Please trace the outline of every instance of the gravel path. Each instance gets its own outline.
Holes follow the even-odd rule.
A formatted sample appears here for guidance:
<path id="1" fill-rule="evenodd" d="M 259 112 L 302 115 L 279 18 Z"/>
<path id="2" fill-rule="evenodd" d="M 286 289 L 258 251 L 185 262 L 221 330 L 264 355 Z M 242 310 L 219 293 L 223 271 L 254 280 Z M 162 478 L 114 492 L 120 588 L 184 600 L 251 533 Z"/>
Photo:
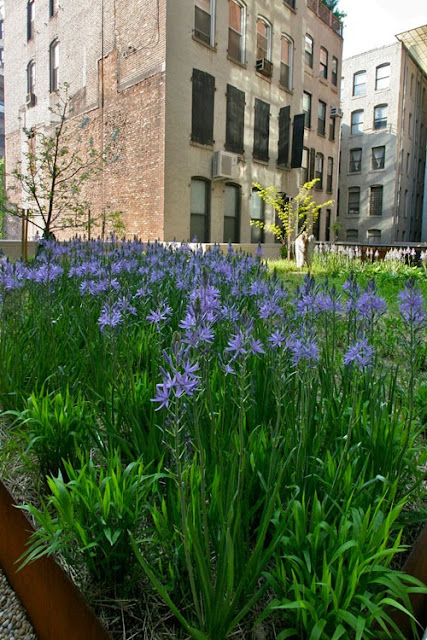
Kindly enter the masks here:
<path id="1" fill-rule="evenodd" d="M 6 577 L 0 567 L 0 640 L 38 640 L 22 606 L 8 582 Z"/>

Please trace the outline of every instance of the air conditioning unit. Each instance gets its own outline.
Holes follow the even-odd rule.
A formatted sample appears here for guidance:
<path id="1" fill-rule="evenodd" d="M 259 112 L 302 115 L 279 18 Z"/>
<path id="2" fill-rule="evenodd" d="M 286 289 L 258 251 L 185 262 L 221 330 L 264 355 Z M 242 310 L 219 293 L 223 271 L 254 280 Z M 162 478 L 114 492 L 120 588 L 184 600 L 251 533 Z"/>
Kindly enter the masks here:
<path id="1" fill-rule="evenodd" d="M 331 106 L 330 111 L 330 116 L 333 118 L 337 118 L 338 116 L 340 119 L 343 115 L 343 114 L 342 110 L 338 107 Z"/>
<path id="2" fill-rule="evenodd" d="M 235 155 L 231 153 L 220 150 L 214 152 L 212 160 L 212 176 L 213 180 L 217 180 L 233 178 L 234 176 L 233 168 L 237 163 L 237 159 Z"/>
<path id="3" fill-rule="evenodd" d="M 273 72 L 273 63 L 265 58 L 261 58 L 256 60 L 256 70 L 261 73 L 269 77 L 271 77 Z"/>
<path id="4" fill-rule="evenodd" d="M 26 105 L 29 106 L 35 106 L 36 102 L 36 97 L 34 93 L 27 93 L 26 100 Z"/>

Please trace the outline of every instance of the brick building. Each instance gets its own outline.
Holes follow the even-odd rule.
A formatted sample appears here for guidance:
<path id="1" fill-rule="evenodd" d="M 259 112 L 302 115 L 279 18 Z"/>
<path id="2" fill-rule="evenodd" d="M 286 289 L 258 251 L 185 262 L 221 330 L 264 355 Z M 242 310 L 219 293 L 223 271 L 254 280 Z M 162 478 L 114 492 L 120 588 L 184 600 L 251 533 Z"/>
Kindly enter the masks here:
<path id="1" fill-rule="evenodd" d="M 113 145 L 117 162 L 106 165 L 99 179 L 90 188 L 93 215 L 122 211 L 127 236 L 137 235 L 143 239 L 182 240 L 252 242 L 273 240 L 272 233 L 263 234 L 249 223 L 252 217 L 274 223 L 274 212 L 264 207 L 252 188 L 253 182 L 276 186 L 279 191 L 292 197 L 307 179 L 322 178 L 316 196 L 323 201 L 336 198 L 338 162 L 339 100 L 342 49 L 341 24 L 319 0 L 180 0 L 99 0 L 89 3 L 84 0 L 5 0 L 6 26 L 6 154 L 8 170 L 21 160 L 28 144 L 28 129 L 48 127 L 57 96 L 54 90 L 68 84 L 75 126 L 84 118 L 98 148 Z M 322 212 L 316 232 L 321 239 L 328 239 L 335 212 L 334 205 Z M 7 228 L 10 237 L 20 232 L 11 219 Z"/>
<path id="2" fill-rule="evenodd" d="M 423 197 L 426 170 L 427 90 L 426 60 L 427 25 L 399 35 L 399 42 L 348 58 L 343 63 L 342 96 L 343 119 L 342 124 L 339 221 L 342 227 L 340 239 L 358 243 L 387 244 L 427 240 L 422 237 Z"/>

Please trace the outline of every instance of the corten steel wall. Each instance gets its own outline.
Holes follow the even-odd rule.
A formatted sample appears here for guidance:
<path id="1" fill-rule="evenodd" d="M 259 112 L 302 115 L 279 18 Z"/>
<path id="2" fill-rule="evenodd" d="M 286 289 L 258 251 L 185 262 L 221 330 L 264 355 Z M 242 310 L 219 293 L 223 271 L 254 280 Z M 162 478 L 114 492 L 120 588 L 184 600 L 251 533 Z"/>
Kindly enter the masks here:
<path id="1" fill-rule="evenodd" d="M 36 2 L 35 36 L 27 42 L 26 21 L 26 0 L 6 0 L 7 23 L 6 42 L 9 52 L 6 68 L 6 92 L 8 103 L 6 122 L 7 150 L 7 167 L 10 171 L 22 157 L 28 143 L 24 130 L 33 127 L 48 128 L 51 117 L 49 110 L 58 98 L 49 92 L 49 45 L 57 36 L 60 50 L 59 84 L 68 83 L 75 127 L 85 118 L 90 120 L 84 131 L 87 136 L 92 136 L 98 150 L 111 145 L 117 162 L 106 165 L 99 179 L 86 188 L 91 202 L 91 218 L 95 219 L 110 212 L 121 211 L 128 235 L 137 234 L 145 239 L 163 238 L 164 82 L 165 54 L 165 17 L 164 0 L 135 0 L 131 3 L 120 0 L 105 0 L 95 3 L 78 0 L 60 7 L 55 17 L 48 19 L 48 0 Z M 35 106 L 26 107 L 26 67 L 32 58 L 36 63 Z M 8 236 L 17 236 L 16 225 L 8 224 Z"/>
<path id="2" fill-rule="evenodd" d="M 9 493 L 0 480 L 0 563 L 12 587 L 23 604 L 40 640 L 111 640 L 111 636 L 101 624 L 76 588 L 52 558 L 45 557 L 28 565 L 20 571 L 17 570 L 20 557 L 25 550 L 29 537 L 33 530 L 23 513 L 16 508 Z"/>

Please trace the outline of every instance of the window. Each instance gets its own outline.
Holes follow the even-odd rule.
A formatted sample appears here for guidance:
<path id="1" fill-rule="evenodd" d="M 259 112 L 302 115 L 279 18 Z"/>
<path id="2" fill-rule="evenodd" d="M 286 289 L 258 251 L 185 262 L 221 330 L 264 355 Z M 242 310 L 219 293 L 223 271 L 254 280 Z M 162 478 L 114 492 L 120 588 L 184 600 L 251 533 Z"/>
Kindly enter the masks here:
<path id="1" fill-rule="evenodd" d="M 326 209 L 325 226 L 325 241 L 328 242 L 330 241 L 331 221 L 331 209 Z"/>
<path id="2" fill-rule="evenodd" d="M 405 190 L 404 199 L 404 218 L 406 218 L 408 217 L 409 207 L 409 193 L 407 189 Z"/>
<path id="3" fill-rule="evenodd" d="M 305 63 L 308 67 L 313 68 L 313 57 L 314 43 L 313 39 L 310 35 L 306 34 L 305 39 Z"/>
<path id="4" fill-rule="evenodd" d="M 293 9 L 295 9 L 295 0 L 284 0 L 285 5 L 286 4 Z"/>
<path id="5" fill-rule="evenodd" d="M 252 189 L 251 206 L 251 221 L 258 221 L 264 224 L 265 222 L 265 204 L 263 200 L 259 197 L 257 188 Z M 251 243 L 256 243 L 256 244 L 264 242 L 264 229 L 259 227 L 260 226 L 251 225 Z"/>
<path id="6" fill-rule="evenodd" d="M 245 93 L 231 85 L 227 85 L 227 97 L 226 120 L 226 135 L 225 148 L 230 151 L 237 153 L 243 153 L 244 149 L 244 123 L 245 101 Z"/>
<path id="7" fill-rule="evenodd" d="M 289 90 L 292 90 L 293 82 L 292 74 L 293 68 L 293 42 L 290 37 L 286 35 L 282 35 L 281 40 L 281 59 L 280 78 L 280 82 L 281 86 Z"/>
<path id="8" fill-rule="evenodd" d="M 253 153 L 253 157 L 258 160 L 268 162 L 269 158 L 269 131 L 270 109 L 270 105 L 258 99 L 255 99 L 254 135 Z"/>
<path id="9" fill-rule="evenodd" d="M 0 39 L 1 41 L 4 37 L 4 20 L 2 19 L 0 19 Z"/>
<path id="10" fill-rule="evenodd" d="M 31 40 L 34 36 L 34 30 L 35 8 L 35 1 L 33 0 L 28 0 L 27 7 L 27 40 Z"/>
<path id="11" fill-rule="evenodd" d="M 356 110 L 358 111 L 353 111 L 351 114 L 351 134 L 354 135 L 363 133 L 363 127 L 364 111 L 362 110 Z"/>
<path id="12" fill-rule="evenodd" d="M 374 216 L 382 216 L 383 196 L 383 186 L 372 186 L 370 189 L 370 202 L 369 215 Z"/>
<path id="13" fill-rule="evenodd" d="M 309 168 L 309 149 L 305 147 L 303 147 L 302 158 L 301 166 L 302 170 L 302 181 L 304 185 L 309 179 L 308 166 Z"/>
<path id="14" fill-rule="evenodd" d="M 372 147 L 372 169 L 375 170 L 380 169 L 384 169 L 385 165 L 385 146 L 381 146 L 377 147 Z"/>
<path id="15" fill-rule="evenodd" d="M 52 92 L 58 90 L 59 86 L 58 74 L 59 70 L 59 44 L 58 40 L 54 40 L 51 44 L 49 53 L 50 67 L 50 91 Z"/>
<path id="16" fill-rule="evenodd" d="M 34 106 L 35 102 L 35 74 L 36 68 L 34 60 L 31 60 L 27 67 L 27 106 Z"/>
<path id="17" fill-rule="evenodd" d="M 353 96 L 365 95 L 366 91 L 366 71 L 362 70 L 364 71 L 359 71 L 354 74 L 353 79 Z"/>
<path id="18" fill-rule="evenodd" d="M 367 233 L 368 244 L 377 244 L 381 242 L 381 230 L 375 229 L 369 229 Z"/>
<path id="19" fill-rule="evenodd" d="M 381 65 L 376 68 L 376 76 L 375 89 L 378 90 L 385 89 L 389 87 L 390 77 L 390 63 L 385 64 Z"/>
<path id="20" fill-rule="evenodd" d="M 332 85 L 337 86 L 338 82 L 338 59 L 334 56 L 333 55 L 332 62 L 331 75 L 331 79 Z"/>
<path id="21" fill-rule="evenodd" d="M 317 153 L 316 155 L 315 166 L 315 177 L 319 180 L 315 185 L 315 189 L 318 190 L 322 190 L 323 188 L 323 173 L 324 161 L 324 157 L 322 153 Z"/>
<path id="22" fill-rule="evenodd" d="M 53 17 L 57 12 L 57 1 L 59 0 L 49 0 L 49 17 Z"/>
<path id="23" fill-rule="evenodd" d="M 358 230 L 356 229 L 347 229 L 346 232 L 346 241 L 351 242 L 357 242 L 358 240 Z"/>
<path id="24" fill-rule="evenodd" d="M 410 154 L 408 151 L 406 159 L 406 174 L 409 175 L 410 169 Z"/>
<path id="25" fill-rule="evenodd" d="M 326 129 L 326 103 L 323 102 L 319 100 L 318 105 L 318 123 L 317 130 L 318 134 L 323 135 L 325 135 Z"/>
<path id="26" fill-rule="evenodd" d="M 311 125 L 311 115 L 312 101 L 312 97 L 310 93 L 304 91 L 303 94 L 303 111 L 305 114 L 305 127 L 310 129 Z"/>
<path id="27" fill-rule="evenodd" d="M 256 56 L 257 60 L 271 60 L 271 26 L 264 18 L 258 17 L 257 20 L 257 47 Z"/>
<path id="28" fill-rule="evenodd" d="M 328 157 L 327 172 L 327 178 L 326 191 L 330 193 L 332 192 L 333 188 L 333 179 L 334 161 L 332 157 Z"/>
<path id="29" fill-rule="evenodd" d="M 231 242 L 235 243 L 239 243 L 240 205 L 240 187 L 236 185 L 226 184 L 225 187 L 225 201 L 224 224 L 224 234 L 223 241 L 227 243 Z"/>
<path id="30" fill-rule="evenodd" d="M 277 164 L 287 167 L 289 166 L 290 135 L 290 126 L 291 122 L 290 117 L 290 106 L 286 106 L 281 108 L 279 112 L 279 128 L 278 151 L 278 157 Z"/>
<path id="31" fill-rule="evenodd" d="M 348 215 L 359 215 L 360 211 L 360 187 L 350 187 L 348 190 Z"/>
<path id="32" fill-rule="evenodd" d="M 211 46 L 215 46 L 215 0 L 195 0 L 195 10 L 194 35 L 200 41 Z"/>
<path id="33" fill-rule="evenodd" d="M 355 149 L 350 149 L 349 172 L 359 172 L 361 171 L 362 149 L 360 148 L 353 148 Z"/>
<path id="34" fill-rule="evenodd" d="M 228 47 L 228 54 L 230 58 L 242 64 L 245 64 L 245 47 L 246 25 L 246 6 L 239 0 L 229 0 L 229 24 Z"/>
<path id="35" fill-rule="evenodd" d="M 408 134 L 409 138 L 412 138 L 412 115 L 413 114 L 409 113 L 408 120 Z"/>
<path id="36" fill-rule="evenodd" d="M 334 142 L 336 133 L 335 134 L 336 128 L 336 123 L 335 125 L 336 119 L 335 117 L 330 117 L 329 122 L 329 139 Z"/>
<path id="37" fill-rule="evenodd" d="M 210 197 L 210 182 L 201 178 L 191 178 L 191 204 L 190 227 L 190 241 L 196 240 L 199 242 L 209 242 L 209 219 Z"/>
<path id="38" fill-rule="evenodd" d="M 215 78 L 209 74 L 197 69 L 193 69 L 192 84 L 192 127 L 191 140 L 200 144 L 213 145 L 214 100 L 215 82 Z"/>
<path id="39" fill-rule="evenodd" d="M 374 129 L 377 130 L 386 128 L 387 126 L 388 104 L 378 105 L 378 106 L 374 107 Z"/>
<path id="40" fill-rule="evenodd" d="M 320 47 L 319 68 L 319 76 L 324 78 L 327 79 L 328 75 L 328 52 L 324 47 Z"/>
<path id="41" fill-rule="evenodd" d="M 4 66 L 4 48 L 2 47 L 0 47 L 0 65 Z"/>

